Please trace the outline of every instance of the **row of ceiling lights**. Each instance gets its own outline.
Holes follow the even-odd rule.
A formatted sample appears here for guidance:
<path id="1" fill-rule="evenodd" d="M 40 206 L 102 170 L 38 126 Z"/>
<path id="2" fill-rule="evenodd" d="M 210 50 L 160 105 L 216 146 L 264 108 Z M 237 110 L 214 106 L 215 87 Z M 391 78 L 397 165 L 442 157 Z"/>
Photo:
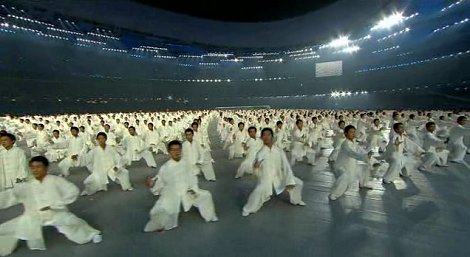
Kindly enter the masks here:
<path id="1" fill-rule="evenodd" d="M 368 72 L 375 71 L 389 69 L 403 67 L 413 65 L 421 64 L 433 61 L 445 59 L 454 57 L 458 57 L 464 55 L 470 54 L 470 50 L 466 50 L 468 51 L 463 51 L 451 54 L 439 56 L 440 57 L 435 57 L 422 60 L 421 60 L 393 65 L 383 66 L 365 69 L 362 69 L 354 72 L 358 73 Z"/>

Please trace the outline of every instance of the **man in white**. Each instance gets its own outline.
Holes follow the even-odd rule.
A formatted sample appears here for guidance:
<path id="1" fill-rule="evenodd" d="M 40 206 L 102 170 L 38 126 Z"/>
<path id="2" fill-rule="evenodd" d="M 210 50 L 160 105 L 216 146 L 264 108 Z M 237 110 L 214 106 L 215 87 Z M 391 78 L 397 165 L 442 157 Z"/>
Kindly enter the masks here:
<path id="1" fill-rule="evenodd" d="M 246 153 L 246 156 L 244 160 L 240 165 L 235 176 L 235 178 L 239 178 L 243 176 L 245 173 L 249 174 L 253 174 L 253 166 L 256 156 L 257 152 L 260 150 L 263 145 L 263 141 L 259 138 L 257 136 L 257 131 L 256 127 L 253 126 L 248 129 L 249 138 L 245 141 L 244 145 Z M 278 146 L 281 150 L 282 148 Z"/>
<path id="2" fill-rule="evenodd" d="M 425 152 L 424 150 L 411 140 L 404 135 L 405 129 L 403 124 L 397 121 L 393 126 L 394 135 L 387 146 L 385 154 L 385 160 L 389 163 L 389 167 L 386 173 L 383 178 L 383 183 L 387 184 L 391 183 L 395 180 L 400 176 L 409 177 L 412 170 L 409 164 L 413 158 L 410 154 L 414 154 L 418 157 Z M 409 154 L 407 155 L 403 154 L 405 150 Z"/>
<path id="3" fill-rule="evenodd" d="M 372 126 L 370 126 L 368 131 L 367 132 L 367 143 L 368 147 L 367 148 L 375 154 L 378 154 L 381 147 L 383 146 L 382 143 L 384 141 L 383 132 L 385 128 L 381 126 L 380 121 L 379 119 L 374 119 Z"/>
<path id="4" fill-rule="evenodd" d="M 47 150 L 48 145 L 49 147 L 50 141 L 49 136 L 45 129 L 43 124 L 38 124 L 37 128 L 36 137 L 35 141 L 33 142 L 33 146 L 31 149 L 31 156 L 36 156 L 44 154 Z"/>
<path id="5" fill-rule="evenodd" d="M 180 212 L 181 205 L 186 213 L 193 206 L 198 208 L 203 219 L 207 222 L 219 220 L 216 215 L 211 193 L 198 187 L 197 177 L 192 173 L 188 163 L 181 158 L 182 146 L 180 142 L 175 140 L 168 143 L 168 150 L 170 158 L 160 169 L 156 177 L 147 179 L 147 184 L 153 194 L 160 195 L 160 197 L 150 211 L 150 220 L 146 225 L 144 231 L 147 232 L 169 230 L 178 226 L 178 216 Z"/>
<path id="6" fill-rule="evenodd" d="M 0 191 L 2 191 L 14 187 L 16 183 L 29 177 L 28 165 L 24 151 L 15 145 L 16 139 L 14 135 L 7 133 L 1 134 L 0 138 L 3 149 L 0 152 Z"/>
<path id="7" fill-rule="evenodd" d="M 241 122 L 238 124 L 238 128 L 234 133 L 232 137 L 232 143 L 229 147 L 229 155 L 228 159 L 230 160 L 234 158 L 240 158 L 242 157 L 244 153 L 243 142 L 245 142 L 247 138 L 247 133 L 244 128 L 244 124 L 245 123 Z"/>
<path id="8" fill-rule="evenodd" d="M 359 181 L 359 188 L 371 189 L 371 187 L 367 184 L 370 177 L 370 173 L 367 165 L 360 165 L 360 161 L 368 165 L 370 155 L 355 142 L 356 129 L 353 125 L 347 125 L 344 130 L 345 139 L 339 147 L 339 151 L 338 156 L 334 164 L 334 169 L 337 176 L 339 176 L 336 181 L 329 196 L 330 200 L 335 200 L 341 196 L 351 187 Z"/>
<path id="9" fill-rule="evenodd" d="M 447 162 L 449 151 L 445 149 L 445 141 L 438 138 L 434 133 L 436 129 L 436 124 L 433 122 L 427 122 L 426 125 L 426 132 L 423 139 L 423 148 L 426 152 L 423 162 L 418 169 L 421 171 L 429 171 L 432 166 L 435 165 L 441 167 L 447 167 Z"/>
<path id="10" fill-rule="evenodd" d="M 144 142 L 141 137 L 137 135 L 134 127 L 130 126 L 128 130 L 130 135 L 125 136 L 122 143 L 126 150 L 124 157 L 126 161 L 126 165 L 131 165 L 132 162 L 141 160 L 143 158 L 146 162 L 147 166 L 154 168 L 156 168 L 156 163 L 154 158 L 152 154 L 146 146 Z"/>
<path id="11" fill-rule="evenodd" d="M 329 162 L 335 162 L 338 156 L 339 152 L 341 148 L 342 143 L 346 140 L 344 132 L 345 124 L 345 122 L 344 121 L 340 121 L 338 122 L 338 126 L 339 127 L 335 128 L 334 133 L 333 144 L 334 150 L 333 150 L 328 158 Z"/>
<path id="12" fill-rule="evenodd" d="M 310 144 L 315 150 L 317 153 L 320 149 L 320 142 L 319 142 L 321 139 L 321 127 L 318 123 L 318 118 L 313 116 L 312 121 L 309 126 L 309 142 Z"/>
<path id="13" fill-rule="evenodd" d="M 296 161 L 298 162 L 302 161 L 304 157 L 307 157 L 308 164 L 314 165 L 316 156 L 315 150 L 311 149 L 309 145 L 308 130 L 303 128 L 303 120 L 297 120 L 296 125 L 292 133 L 292 142 L 291 161 L 291 165 L 294 165 Z"/>
<path id="14" fill-rule="evenodd" d="M 144 141 L 146 146 L 150 148 L 152 152 L 158 154 L 159 150 L 160 151 L 165 154 L 167 154 L 166 152 L 166 148 L 161 137 L 160 138 L 160 133 L 155 129 L 154 125 L 151 122 L 147 124 L 147 128 L 144 134 Z"/>
<path id="15" fill-rule="evenodd" d="M 67 141 L 68 147 L 67 151 L 67 155 L 58 165 L 60 171 L 63 176 L 69 176 L 69 169 L 72 167 L 79 167 L 84 166 L 86 160 L 85 159 L 87 148 L 84 138 L 79 136 L 79 129 L 76 127 L 72 127 L 70 130 L 72 136 L 69 137 Z"/>
<path id="16" fill-rule="evenodd" d="M 52 135 L 53 133 L 53 135 L 50 141 L 51 143 L 48 148 L 46 154 L 45 152 L 45 156 L 49 161 L 54 162 L 58 161 L 64 157 L 67 151 L 67 142 L 64 138 L 60 136 L 60 134 L 59 130 L 53 130 Z"/>
<path id="17" fill-rule="evenodd" d="M 24 130 L 23 132 L 22 130 L 22 135 L 26 142 L 28 148 L 33 146 L 33 143 L 36 137 L 37 128 L 37 124 L 31 124 L 28 118 L 25 123 L 26 123 Z"/>
<path id="18" fill-rule="evenodd" d="M 275 136 L 275 145 L 280 148 L 286 151 L 290 151 L 290 141 L 288 140 L 288 136 L 285 129 L 283 127 L 284 125 L 282 121 L 278 121 L 274 130 Z"/>
<path id="19" fill-rule="evenodd" d="M 104 132 L 98 133 L 96 138 L 98 145 L 87 154 L 87 165 L 91 172 L 91 173 L 84 181 L 85 188 L 81 195 L 91 195 L 99 191 L 107 191 L 107 184 L 109 183 L 108 176 L 111 181 L 115 181 L 119 183 L 124 191 L 132 191 L 133 189 L 130 182 L 128 170 L 123 167 L 123 164 L 119 155 L 116 151 L 114 147 L 106 144 L 107 136 Z"/>
<path id="20" fill-rule="evenodd" d="M 189 128 L 185 130 L 185 135 L 186 141 L 182 145 L 182 158 L 186 161 L 194 175 L 198 175 L 202 172 L 206 180 L 211 181 L 216 181 L 215 175 L 211 161 L 204 160 L 203 150 L 198 142 L 193 140 L 194 133 L 193 130 Z"/>
<path id="21" fill-rule="evenodd" d="M 70 240 L 79 244 L 84 244 L 92 241 L 96 243 L 102 242 L 101 232 L 91 227 L 84 221 L 68 211 L 67 205 L 72 203 L 76 200 L 79 191 L 77 187 L 63 178 L 56 176 L 47 174 L 49 162 L 45 157 L 39 156 L 32 158 L 29 164 L 34 178 L 30 179 L 26 182 L 17 184 L 14 188 L 6 191 L 0 192 L 0 208 L 7 208 L 21 203 L 24 207 L 24 211 L 22 215 L 0 225 L 0 256 L 6 256 L 13 252 L 17 246 L 18 240 L 25 240 L 30 250 L 44 250 L 46 249 L 42 232 L 42 226 L 53 226 Z"/>
<path id="22" fill-rule="evenodd" d="M 200 130 L 199 127 L 200 126 L 198 122 L 194 122 L 190 125 L 193 130 L 194 134 L 193 139 L 200 144 L 201 147 L 203 151 L 203 159 L 204 161 L 208 161 L 212 163 L 215 163 L 211 154 L 210 144 L 209 139 L 207 135 L 207 127 L 206 130 L 206 134 L 204 134 L 204 129 Z"/>
<path id="23" fill-rule="evenodd" d="M 254 172 L 258 177 L 257 185 L 250 195 L 247 202 L 243 208 L 242 216 L 247 216 L 252 213 L 256 213 L 266 201 L 268 201 L 273 193 L 273 188 L 277 195 L 281 194 L 285 190 L 289 192 L 291 204 L 304 206 L 305 204 L 302 200 L 302 193 L 303 183 L 299 178 L 295 177 L 285 153 L 283 150 L 273 145 L 273 131 L 269 128 L 264 128 L 261 133 L 261 137 L 263 141 L 263 145 L 256 155 L 254 165 Z"/>
<path id="24" fill-rule="evenodd" d="M 118 144 L 117 143 L 116 134 L 115 133 L 111 131 L 111 128 L 109 124 L 105 124 L 104 127 L 104 131 L 107 136 L 106 144 L 114 147 Z"/>
<path id="25" fill-rule="evenodd" d="M 470 136 L 470 128 L 466 128 L 464 127 L 466 123 L 467 119 L 465 116 L 459 116 L 457 119 L 457 125 L 450 129 L 449 134 L 448 149 L 450 152 L 449 157 L 451 162 L 464 163 L 464 158 L 466 153 L 468 149 L 465 145 L 463 141 L 464 136 Z"/>

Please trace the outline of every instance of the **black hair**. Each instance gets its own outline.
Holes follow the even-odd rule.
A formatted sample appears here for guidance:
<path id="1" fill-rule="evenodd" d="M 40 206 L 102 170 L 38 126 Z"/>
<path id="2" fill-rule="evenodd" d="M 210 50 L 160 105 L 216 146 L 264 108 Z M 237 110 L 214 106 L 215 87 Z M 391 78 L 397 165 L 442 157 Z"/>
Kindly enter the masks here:
<path id="1" fill-rule="evenodd" d="M 263 128 L 261 132 L 261 136 L 262 135 L 267 131 L 269 131 L 271 134 L 272 137 L 274 134 L 272 129 L 267 127 L 268 128 Z"/>
<path id="2" fill-rule="evenodd" d="M 255 130 L 256 133 L 257 129 L 257 128 L 253 126 L 252 126 L 248 128 L 248 132 L 251 130 Z"/>
<path id="3" fill-rule="evenodd" d="M 352 129 L 356 129 L 353 125 L 349 125 L 345 127 L 344 130 L 344 134 L 346 134 Z"/>
<path id="4" fill-rule="evenodd" d="M 98 139 L 99 136 L 104 136 L 106 140 L 107 138 L 107 134 L 104 132 L 99 132 L 96 137 Z"/>
<path id="5" fill-rule="evenodd" d="M 435 124 L 434 122 L 427 122 L 425 125 L 427 129 L 431 127 L 432 125 L 436 125 Z"/>
<path id="6" fill-rule="evenodd" d="M 399 123 L 395 123 L 393 126 L 393 129 L 396 130 L 397 130 L 400 125 L 403 125 L 403 123 L 397 122 Z"/>
<path id="7" fill-rule="evenodd" d="M 182 145 L 181 142 L 177 140 L 172 140 L 174 141 L 170 141 L 167 146 L 167 150 L 170 150 L 171 146 L 176 145 L 180 146 L 181 149 Z"/>
<path id="8" fill-rule="evenodd" d="M 43 156 L 36 156 L 32 158 L 31 158 L 29 162 L 29 166 L 30 165 L 34 162 L 41 162 L 44 166 L 48 167 L 49 166 L 49 162 L 47 158 Z"/>
<path id="9" fill-rule="evenodd" d="M 0 136 L 2 137 L 8 137 L 10 140 L 15 141 L 16 141 L 16 139 L 15 135 L 14 135 L 10 133 L 5 133 Z"/>
<path id="10" fill-rule="evenodd" d="M 192 134 L 194 134 L 194 132 L 191 128 L 187 128 L 184 132 L 184 133 L 188 133 L 188 132 Z"/>

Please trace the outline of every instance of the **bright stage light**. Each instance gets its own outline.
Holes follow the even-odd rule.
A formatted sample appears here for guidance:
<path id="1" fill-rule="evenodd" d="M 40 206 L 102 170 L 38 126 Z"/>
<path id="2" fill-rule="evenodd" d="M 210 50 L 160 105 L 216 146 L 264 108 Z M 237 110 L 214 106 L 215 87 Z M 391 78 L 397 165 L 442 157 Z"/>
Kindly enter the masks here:
<path id="1" fill-rule="evenodd" d="M 335 98 L 340 96 L 340 92 L 334 91 L 332 92 L 331 93 L 331 97 L 334 97 Z"/>
<path id="2" fill-rule="evenodd" d="M 348 45 L 350 41 L 348 36 L 342 36 L 337 39 L 331 41 L 328 45 L 328 46 L 333 48 L 337 48 L 341 47 L 346 46 Z"/>
<path id="3" fill-rule="evenodd" d="M 340 92 L 340 96 L 344 96 L 342 97 L 346 96 L 346 92 L 342 91 L 344 92 Z"/>
<path id="4" fill-rule="evenodd" d="M 370 29 L 373 30 L 388 29 L 392 27 L 401 23 L 405 18 L 403 15 L 403 13 L 395 13 L 391 15 L 387 17 L 386 17 L 381 20 L 374 26 Z"/>
<path id="5" fill-rule="evenodd" d="M 360 47 L 355 45 L 354 45 L 347 47 L 341 50 L 340 52 L 347 53 L 352 53 L 356 52 L 360 50 Z"/>

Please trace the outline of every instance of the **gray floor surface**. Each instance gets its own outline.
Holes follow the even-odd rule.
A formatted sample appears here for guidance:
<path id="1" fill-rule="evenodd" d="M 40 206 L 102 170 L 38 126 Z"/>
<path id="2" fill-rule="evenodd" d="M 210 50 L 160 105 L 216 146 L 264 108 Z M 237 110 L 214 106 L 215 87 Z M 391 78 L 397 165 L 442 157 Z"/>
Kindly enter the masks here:
<path id="1" fill-rule="evenodd" d="M 242 256 L 246 257 L 329 256 L 398 256 L 402 257 L 439 256 L 470 256 L 470 166 L 451 164 L 446 168 L 437 168 L 430 172 L 414 172 L 411 178 L 400 181 L 394 185 L 382 185 L 379 180 L 373 180 L 374 190 L 366 191 L 351 190 L 346 196 L 330 203 L 327 198 L 334 179 L 325 157 L 321 157 L 315 167 L 300 162 L 293 167 L 295 174 L 304 181 L 303 197 L 308 206 L 303 207 L 290 205 L 285 194 L 273 198 L 257 213 L 248 217 L 241 217 L 241 210 L 256 182 L 254 177 L 247 176 L 237 180 L 233 178 L 241 159 L 227 160 L 227 152 L 221 149 L 212 125 L 213 156 L 215 160 L 216 182 L 207 182 L 200 178 L 200 187 L 212 192 L 220 222 L 206 224 L 195 209 L 180 215 L 178 228 L 160 233 L 144 233 L 143 229 L 148 219 L 148 213 L 157 199 L 144 185 L 145 177 L 155 174 L 156 170 L 147 167 L 143 161 L 132 165 L 130 169 L 131 177 L 135 190 L 131 192 L 123 192 L 117 184 L 111 184 L 108 191 L 87 197 L 81 197 L 70 206 L 71 211 L 102 231 L 104 240 L 99 244 L 78 245 L 71 242 L 53 228 L 44 228 L 47 251 L 30 251 L 23 242 L 11 256 L 86 257 L 96 256 L 105 257 L 144 256 L 175 257 Z M 82 183 L 88 173 L 85 168 L 72 169 L 69 179 L 82 189 Z M 23 208 L 19 206 L 0 211 L 0 223 L 6 221 L 20 214 Z M 158 154 L 157 162 L 160 166 L 167 158 Z M 54 163 L 51 168 L 53 173 L 58 167 Z"/>

